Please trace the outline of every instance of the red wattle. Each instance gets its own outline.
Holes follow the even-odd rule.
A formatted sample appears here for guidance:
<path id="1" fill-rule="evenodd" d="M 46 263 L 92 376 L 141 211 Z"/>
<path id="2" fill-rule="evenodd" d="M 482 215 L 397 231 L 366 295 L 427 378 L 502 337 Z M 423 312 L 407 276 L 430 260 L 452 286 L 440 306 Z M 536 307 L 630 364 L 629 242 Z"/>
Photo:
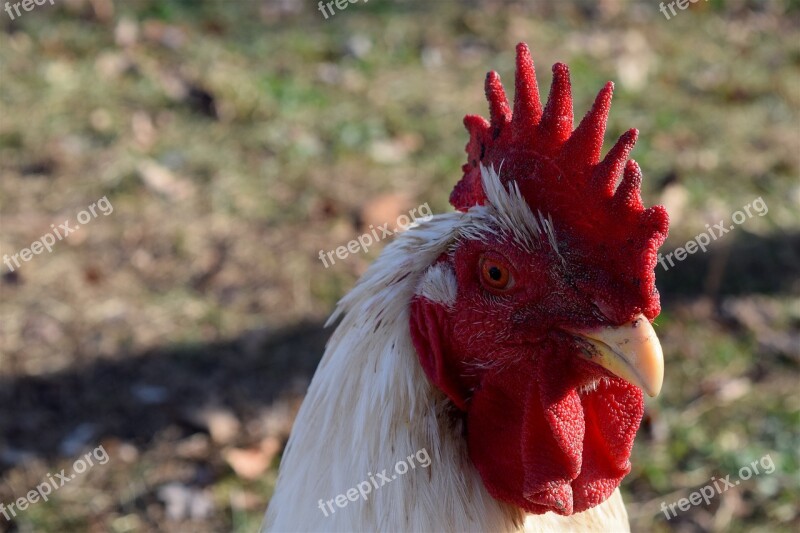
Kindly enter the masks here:
<path id="1" fill-rule="evenodd" d="M 633 444 L 644 410 L 643 396 L 640 389 L 622 380 L 615 378 L 599 383 L 597 390 L 584 396 L 582 401 L 586 423 L 586 442 L 592 444 L 584 447 L 583 468 L 580 475 L 572 484 L 575 498 L 575 512 L 585 511 L 609 497 L 619 484 L 622 478 L 630 472 L 631 465 L 629 459 Z"/>
<path id="2" fill-rule="evenodd" d="M 596 367 L 577 358 L 569 347 L 552 345 L 513 365 L 504 365 L 483 377 L 467 408 L 467 433 L 470 456 L 480 473 L 487 489 L 494 497 L 512 503 L 530 513 L 540 514 L 549 511 L 564 515 L 583 511 L 601 503 L 610 495 L 630 469 L 628 458 L 643 410 L 642 394 L 637 388 L 617 378 L 606 377 L 593 392 L 579 394 L 578 389 L 600 374 Z"/>

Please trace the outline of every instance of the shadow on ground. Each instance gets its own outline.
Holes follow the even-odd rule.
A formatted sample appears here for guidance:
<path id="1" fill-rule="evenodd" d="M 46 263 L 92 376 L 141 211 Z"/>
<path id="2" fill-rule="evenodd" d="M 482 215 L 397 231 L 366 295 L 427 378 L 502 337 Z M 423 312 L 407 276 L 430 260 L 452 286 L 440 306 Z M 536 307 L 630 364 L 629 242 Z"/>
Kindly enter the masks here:
<path id="1" fill-rule="evenodd" d="M 274 334 L 257 332 L 244 334 L 238 339 L 205 345 L 158 348 L 136 356 L 105 360 L 45 376 L 6 378 L 0 381 L 0 449 L 22 450 L 50 459 L 60 455 L 70 456 L 70 451 L 63 446 L 75 439 L 96 442 L 101 438 L 113 437 L 146 447 L 155 434 L 173 424 L 190 432 L 205 429 L 195 426 L 193 414 L 204 406 L 222 407 L 236 414 L 240 420 L 252 419 L 257 411 L 287 394 L 304 391 L 319 361 L 331 329 L 324 329 L 321 323 L 303 323 Z M 0 463 L 0 473 L 10 465 Z"/>
<path id="2" fill-rule="evenodd" d="M 695 252 L 665 271 L 660 265 L 656 267 L 657 284 L 664 303 L 703 296 L 709 296 L 718 299 L 725 296 L 735 296 L 751 294 L 782 295 L 798 294 L 800 290 L 800 233 L 777 233 L 764 237 L 741 231 L 736 235 L 712 244 L 706 253 Z M 675 249 L 664 249 L 660 252 L 664 257 Z"/>

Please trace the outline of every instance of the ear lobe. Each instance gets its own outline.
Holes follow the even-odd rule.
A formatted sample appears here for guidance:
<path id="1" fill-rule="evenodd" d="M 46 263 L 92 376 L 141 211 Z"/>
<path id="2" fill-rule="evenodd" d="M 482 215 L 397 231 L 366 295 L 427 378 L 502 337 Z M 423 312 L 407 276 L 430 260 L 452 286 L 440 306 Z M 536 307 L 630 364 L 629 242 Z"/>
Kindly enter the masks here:
<path id="1" fill-rule="evenodd" d="M 466 411 L 466 392 L 460 384 L 458 378 L 458 369 L 452 354 L 452 350 L 447 340 L 450 332 L 447 322 L 447 310 L 445 306 L 421 296 L 416 296 L 412 299 L 410 313 L 410 333 L 421 365 L 428 378 L 434 385 L 448 396 L 460 410 Z"/>

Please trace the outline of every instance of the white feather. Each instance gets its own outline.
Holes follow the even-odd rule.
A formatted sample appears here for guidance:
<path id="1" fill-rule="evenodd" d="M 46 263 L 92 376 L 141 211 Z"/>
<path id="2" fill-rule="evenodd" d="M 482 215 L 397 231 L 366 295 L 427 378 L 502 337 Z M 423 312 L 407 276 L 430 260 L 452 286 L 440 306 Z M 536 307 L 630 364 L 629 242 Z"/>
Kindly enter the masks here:
<path id="1" fill-rule="evenodd" d="M 455 302 L 457 294 L 457 282 L 452 267 L 445 263 L 438 263 L 427 269 L 422 279 L 416 292 L 427 299 L 445 306 L 451 308 Z"/>

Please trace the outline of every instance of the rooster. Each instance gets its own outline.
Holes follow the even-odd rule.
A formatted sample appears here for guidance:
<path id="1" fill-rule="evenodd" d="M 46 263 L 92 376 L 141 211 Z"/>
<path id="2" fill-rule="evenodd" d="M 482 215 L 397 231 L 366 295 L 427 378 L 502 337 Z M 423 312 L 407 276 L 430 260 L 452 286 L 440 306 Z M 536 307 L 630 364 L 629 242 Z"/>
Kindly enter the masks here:
<path id="1" fill-rule="evenodd" d="M 643 393 L 658 395 L 663 379 L 663 354 L 651 322 L 661 311 L 654 273 L 658 249 L 667 236 L 668 218 L 663 206 L 644 208 L 640 194 L 641 170 L 628 156 L 638 136 L 635 128 L 624 133 L 601 162 L 600 154 L 614 84 L 608 82 L 574 132 L 571 87 L 567 65 L 555 64 L 548 102 L 542 109 L 533 64 L 526 44 L 517 45 L 514 111 L 496 72 L 488 73 L 485 84 L 491 120 L 469 115 L 464 120 L 469 135 L 467 164 L 449 199 L 456 211 L 431 218 L 397 237 L 338 306 L 329 323 L 343 317 L 330 340 L 293 427 L 263 527 L 267 531 L 628 531 L 627 515 L 617 486 L 632 467 L 628 458 L 643 414 Z M 375 474 L 422 450 L 430 457 L 430 465 L 376 480 Z M 351 496 L 369 479 L 370 493 Z"/>

